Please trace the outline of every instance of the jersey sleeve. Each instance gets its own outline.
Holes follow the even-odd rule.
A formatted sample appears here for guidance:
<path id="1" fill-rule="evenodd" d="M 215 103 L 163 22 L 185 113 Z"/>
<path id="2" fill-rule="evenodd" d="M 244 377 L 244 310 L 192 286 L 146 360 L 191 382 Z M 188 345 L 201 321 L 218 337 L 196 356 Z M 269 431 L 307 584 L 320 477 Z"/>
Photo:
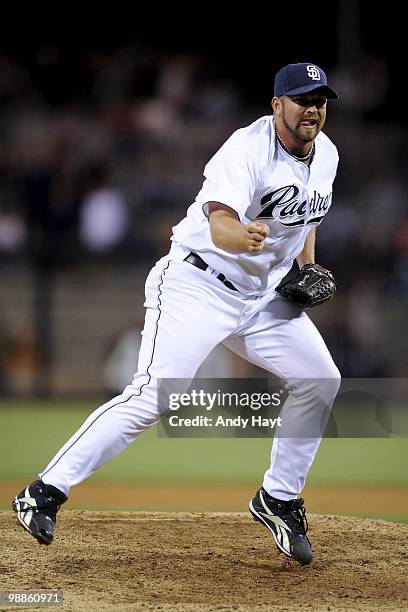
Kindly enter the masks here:
<path id="1" fill-rule="evenodd" d="M 221 150 L 209 161 L 204 170 L 205 179 L 199 198 L 202 204 L 204 214 L 208 217 L 208 203 L 214 201 L 227 205 L 237 213 L 241 221 L 252 201 L 256 188 L 256 180 L 255 162 L 248 151 L 237 149 L 227 148 Z"/>

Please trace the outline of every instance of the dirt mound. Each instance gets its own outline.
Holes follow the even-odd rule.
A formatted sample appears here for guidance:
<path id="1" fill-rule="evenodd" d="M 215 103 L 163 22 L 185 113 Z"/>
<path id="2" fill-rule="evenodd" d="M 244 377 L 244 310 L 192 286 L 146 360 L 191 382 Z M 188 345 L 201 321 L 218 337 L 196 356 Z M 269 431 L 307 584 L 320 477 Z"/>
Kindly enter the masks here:
<path id="1" fill-rule="evenodd" d="M 279 554 L 268 532 L 244 513 L 115 513 L 62 510 L 59 515 L 55 542 L 48 547 L 38 545 L 17 523 L 12 512 L 0 512 L 1 546 L 0 571 L 1 591 L 11 590 L 62 589 L 64 593 L 63 611 L 143 610 L 190 611 L 229 610 L 281 610 L 340 611 L 345 610 L 388 611 L 408 609 L 408 526 L 383 521 L 337 516 L 309 515 L 310 531 L 315 560 L 311 566 L 303 567 Z"/>

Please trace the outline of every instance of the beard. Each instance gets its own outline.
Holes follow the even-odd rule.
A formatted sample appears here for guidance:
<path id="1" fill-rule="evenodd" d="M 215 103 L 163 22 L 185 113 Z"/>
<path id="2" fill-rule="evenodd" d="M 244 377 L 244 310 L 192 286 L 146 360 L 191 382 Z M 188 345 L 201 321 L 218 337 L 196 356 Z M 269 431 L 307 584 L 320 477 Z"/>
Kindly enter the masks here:
<path id="1" fill-rule="evenodd" d="M 302 132 L 301 127 L 295 128 L 288 124 L 284 115 L 283 114 L 282 121 L 285 127 L 289 132 L 295 140 L 301 144 L 305 144 L 311 142 L 313 142 L 320 130 L 320 122 L 316 120 L 316 123 L 313 130 L 308 130 L 308 133 Z"/>

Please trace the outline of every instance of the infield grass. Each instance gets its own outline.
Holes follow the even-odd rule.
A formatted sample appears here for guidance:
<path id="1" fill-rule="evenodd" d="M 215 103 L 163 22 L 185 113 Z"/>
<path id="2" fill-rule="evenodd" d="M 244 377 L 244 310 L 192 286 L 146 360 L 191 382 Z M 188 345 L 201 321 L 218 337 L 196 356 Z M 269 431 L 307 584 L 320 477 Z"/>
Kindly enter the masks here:
<path id="1" fill-rule="evenodd" d="M 159 437 L 154 427 L 141 435 L 120 455 L 101 468 L 94 476 L 95 480 L 106 481 L 124 481 L 144 483 L 259 483 L 269 462 L 271 440 L 266 438 L 243 438 L 171 439 Z M 0 480 L 20 479 L 24 481 L 32 480 L 96 407 L 99 402 L 70 400 L 46 401 L 4 401 L 0 401 Z M 408 487 L 408 472 L 405 467 L 408 454 L 408 438 L 402 438 L 340 439 L 331 438 L 323 440 L 314 464 L 309 474 L 308 483 L 322 485 L 360 485 L 376 487 Z M 406 509 L 396 509 L 395 517 L 405 521 L 407 517 Z"/>

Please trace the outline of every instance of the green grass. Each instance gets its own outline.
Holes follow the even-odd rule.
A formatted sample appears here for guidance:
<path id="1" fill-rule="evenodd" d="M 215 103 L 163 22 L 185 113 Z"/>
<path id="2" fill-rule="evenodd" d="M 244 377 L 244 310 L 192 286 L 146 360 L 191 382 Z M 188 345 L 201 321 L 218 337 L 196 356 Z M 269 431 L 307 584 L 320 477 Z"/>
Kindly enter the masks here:
<path id="1" fill-rule="evenodd" d="M 159 437 L 153 428 L 143 434 L 120 455 L 101 468 L 94 477 L 99 480 L 122 480 L 154 483 L 159 482 L 256 483 L 260 481 L 269 461 L 271 440 L 264 438 L 169 439 Z M 41 471 L 61 446 L 97 405 L 91 402 L 66 401 L 0 401 L 0 479 L 29 479 Z M 309 484 L 392 486 L 406 487 L 408 483 L 408 472 L 405 467 L 408 454 L 408 438 L 324 439 L 308 479 Z"/>

